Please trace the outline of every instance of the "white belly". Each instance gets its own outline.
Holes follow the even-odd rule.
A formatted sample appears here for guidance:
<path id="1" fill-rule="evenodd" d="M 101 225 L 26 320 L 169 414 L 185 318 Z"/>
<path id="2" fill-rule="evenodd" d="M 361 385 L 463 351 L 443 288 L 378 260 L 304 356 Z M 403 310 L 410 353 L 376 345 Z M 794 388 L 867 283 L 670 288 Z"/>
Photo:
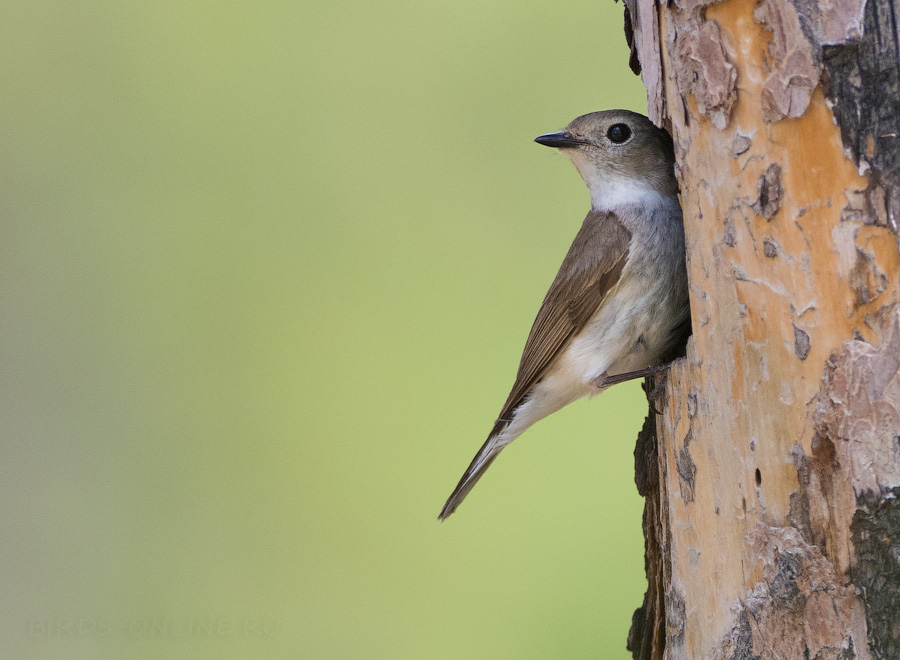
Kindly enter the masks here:
<path id="1" fill-rule="evenodd" d="M 613 375 L 642 369 L 653 365 L 666 350 L 673 324 L 677 322 L 679 314 L 676 308 L 682 302 L 666 299 L 667 288 L 639 277 L 624 277 L 617 288 L 586 325 L 580 334 L 574 338 L 542 380 L 551 388 L 565 390 L 569 395 L 576 394 L 575 398 L 599 392 L 594 381 L 604 374 Z"/>

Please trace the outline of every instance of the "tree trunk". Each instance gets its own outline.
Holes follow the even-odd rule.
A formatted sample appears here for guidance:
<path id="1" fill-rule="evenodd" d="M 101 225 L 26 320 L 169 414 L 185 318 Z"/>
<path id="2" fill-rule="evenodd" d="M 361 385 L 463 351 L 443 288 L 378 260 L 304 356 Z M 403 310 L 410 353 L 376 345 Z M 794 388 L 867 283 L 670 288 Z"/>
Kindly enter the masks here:
<path id="1" fill-rule="evenodd" d="M 638 489 L 646 498 L 644 521 L 649 586 L 643 607 L 636 612 L 628 644 L 635 658 L 683 660 L 900 659 L 900 255 L 896 230 L 900 214 L 900 73 L 898 20 L 892 0 L 675 0 L 667 5 L 648 0 L 626 0 L 626 34 L 632 46 L 632 67 L 642 72 L 651 119 L 669 129 L 675 141 L 687 240 L 693 332 L 685 357 L 669 371 L 664 397 L 641 433 L 636 451 Z"/>

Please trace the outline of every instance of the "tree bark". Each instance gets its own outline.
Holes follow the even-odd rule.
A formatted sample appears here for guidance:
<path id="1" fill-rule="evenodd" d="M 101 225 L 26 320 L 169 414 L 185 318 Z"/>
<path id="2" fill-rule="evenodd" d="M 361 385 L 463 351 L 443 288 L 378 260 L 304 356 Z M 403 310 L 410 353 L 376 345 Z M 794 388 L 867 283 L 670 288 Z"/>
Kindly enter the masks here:
<path id="1" fill-rule="evenodd" d="M 675 141 L 687 241 L 693 332 L 684 357 L 669 372 L 659 415 L 651 414 L 636 447 L 637 483 L 646 500 L 644 519 L 648 588 L 643 607 L 635 613 L 628 646 L 637 660 L 900 659 L 900 255 L 897 232 L 900 215 L 900 16 L 891 0 L 672 0 L 626 0 L 625 33 L 632 47 L 631 64 L 647 86 L 650 118 L 669 129 Z"/>

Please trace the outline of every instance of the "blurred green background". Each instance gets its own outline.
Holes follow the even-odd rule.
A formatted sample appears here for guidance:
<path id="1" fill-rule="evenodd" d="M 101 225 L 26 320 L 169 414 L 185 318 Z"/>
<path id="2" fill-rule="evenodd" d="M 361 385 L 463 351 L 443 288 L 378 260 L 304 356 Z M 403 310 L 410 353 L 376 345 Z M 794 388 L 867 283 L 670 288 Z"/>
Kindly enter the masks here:
<path id="1" fill-rule="evenodd" d="M 609 0 L 424 2 L 420 0 L 276 2 L 32 0 L 4 3 L 0 37 L 0 124 L 2 443 L 0 494 L 4 595 L 0 601 L 0 656 L 16 660 L 86 658 L 539 659 L 626 658 L 624 637 L 644 591 L 640 500 L 633 485 L 632 450 L 646 406 L 635 383 L 572 406 L 536 426 L 499 460 L 454 517 L 439 525 L 436 514 L 489 429 L 509 390 L 530 321 L 590 203 L 581 179 L 564 157 L 531 141 L 585 112 L 612 107 L 645 109 L 643 87 L 628 69 L 620 6 Z"/>

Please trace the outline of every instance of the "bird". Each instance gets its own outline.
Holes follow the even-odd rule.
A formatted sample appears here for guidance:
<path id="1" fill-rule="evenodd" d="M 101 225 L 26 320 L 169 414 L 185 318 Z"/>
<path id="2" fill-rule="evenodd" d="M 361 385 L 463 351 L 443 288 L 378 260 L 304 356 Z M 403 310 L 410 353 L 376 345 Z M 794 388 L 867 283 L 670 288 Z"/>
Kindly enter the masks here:
<path id="1" fill-rule="evenodd" d="M 580 398 L 593 396 L 617 383 L 663 371 L 682 352 L 691 329 L 684 231 L 675 170 L 675 154 L 671 136 L 639 113 L 618 109 L 594 112 L 577 117 L 561 131 L 538 136 L 534 142 L 557 149 L 572 161 L 589 190 L 591 207 L 539 309 L 524 348 L 514 384 L 488 436 L 443 507 L 437 519 L 444 520 L 454 512 L 501 451 L 535 423 Z"/>

